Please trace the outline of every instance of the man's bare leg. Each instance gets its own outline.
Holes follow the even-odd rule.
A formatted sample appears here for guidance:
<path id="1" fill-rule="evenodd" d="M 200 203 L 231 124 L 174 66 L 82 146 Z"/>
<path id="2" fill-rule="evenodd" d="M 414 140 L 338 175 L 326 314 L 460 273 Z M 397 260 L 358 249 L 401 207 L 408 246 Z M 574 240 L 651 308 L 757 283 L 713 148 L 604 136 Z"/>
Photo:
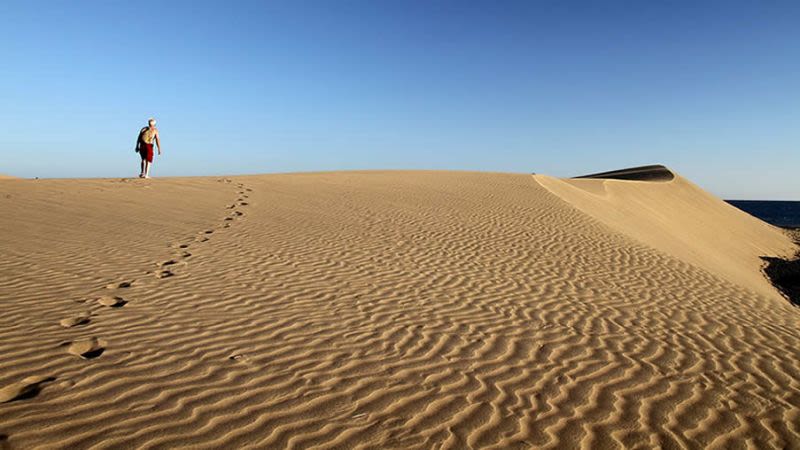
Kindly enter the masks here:
<path id="1" fill-rule="evenodd" d="M 151 163 L 147 161 L 144 161 L 144 178 L 149 178 L 149 175 Z"/>
<path id="2" fill-rule="evenodd" d="M 144 177 L 145 169 L 145 162 L 147 162 L 143 159 L 141 160 L 140 169 L 140 173 L 139 178 Z"/>

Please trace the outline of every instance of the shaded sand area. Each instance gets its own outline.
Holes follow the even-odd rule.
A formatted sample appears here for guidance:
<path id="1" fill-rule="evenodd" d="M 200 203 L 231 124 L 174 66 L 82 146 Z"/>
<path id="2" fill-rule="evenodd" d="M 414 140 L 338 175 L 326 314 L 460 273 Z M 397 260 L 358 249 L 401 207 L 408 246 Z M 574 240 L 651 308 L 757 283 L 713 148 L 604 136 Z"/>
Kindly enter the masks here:
<path id="1" fill-rule="evenodd" d="M 760 256 L 789 257 L 797 248 L 786 235 L 707 194 L 680 176 L 652 181 L 588 179 L 563 180 L 540 175 L 451 172 L 343 172 L 240 177 L 133 180 L 0 180 L 0 402 L 0 445 L 12 448 L 574 448 L 735 448 L 754 447 L 797 448 L 800 442 L 800 312 L 762 277 Z"/>

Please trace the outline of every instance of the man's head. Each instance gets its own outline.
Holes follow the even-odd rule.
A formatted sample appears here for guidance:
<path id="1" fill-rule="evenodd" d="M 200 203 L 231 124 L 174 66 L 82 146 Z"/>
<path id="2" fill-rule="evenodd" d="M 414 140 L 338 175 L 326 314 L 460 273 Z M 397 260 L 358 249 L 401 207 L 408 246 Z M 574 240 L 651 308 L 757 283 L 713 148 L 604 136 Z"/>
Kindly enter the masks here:
<path id="1" fill-rule="evenodd" d="M 148 120 L 148 124 L 150 127 L 154 127 L 156 124 L 156 120 L 153 118 L 149 118 Z"/>

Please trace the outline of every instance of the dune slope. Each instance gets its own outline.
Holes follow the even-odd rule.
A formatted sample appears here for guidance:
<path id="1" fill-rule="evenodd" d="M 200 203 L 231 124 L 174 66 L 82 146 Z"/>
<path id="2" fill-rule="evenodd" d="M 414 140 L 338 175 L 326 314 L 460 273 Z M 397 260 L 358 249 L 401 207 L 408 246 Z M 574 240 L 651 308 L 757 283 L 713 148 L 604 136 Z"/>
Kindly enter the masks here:
<path id="1" fill-rule="evenodd" d="M 790 256 L 795 250 L 791 240 L 784 232 L 749 215 L 706 192 L 679 175 L 665 181 L 635 181 L 611 179 L 591 179 L 587 178 L 559 179 L 537 174 L 536 180 L 547 189 L 594 219 L 601 221 L 612 229 L 665 253 L 767 296 L 778 296 L 777 292 L 760 270 L 764 263 L 759 257 L 773 255 Z"/>
<path id="2" fill-rule="evenodd" d="M 717 202 L 685 181 L 622 187 L 598 180 L 566 181 L 531 175 L 446 172 L 344 172 L 241 177 L 137 180 L 20 180 L 0 185 L 0 306 L 0 436 L 10 448 L 508 448 L 735 447 L 746 441 L 756 447 L 791 447 L 800 441 L 800 313 L 764 282 L 751 256 L 789 253 L 792 245 L 768 228 L 731 211 L 717 212 Z M 626 204 L 674 196 L 663 221 L 646 218 L 660 211 Z M 707 223 L 676 219 L 684 199 L 691 208 L 710 208 Z M 708 236 L 723 229 L 742 242 L 727 244 Z M 676 241 L 713 252 L 713 259 L 676 245 Z M 602 211 L 613 206 L 630 212 L 621 217 Z"/>

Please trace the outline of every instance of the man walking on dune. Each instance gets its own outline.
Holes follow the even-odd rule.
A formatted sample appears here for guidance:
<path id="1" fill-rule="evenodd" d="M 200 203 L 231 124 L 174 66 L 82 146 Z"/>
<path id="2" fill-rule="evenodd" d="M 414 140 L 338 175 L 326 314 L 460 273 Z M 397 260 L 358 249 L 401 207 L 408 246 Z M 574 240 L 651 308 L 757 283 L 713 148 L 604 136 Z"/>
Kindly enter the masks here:
<path id="1" fill-rule="evenodd" d="M 139 177 L 142 178 L 150 178 L 149 173 L 153 160 L 154 154 L 153 150 L 154 143 L 158 150 L 158 154 L 161 155 L 161 149 L 158 131 L 156 127 L 155 128 L 156 123 L 155 119 L 151 118 L 148 121 L 148 126 L 141 129 L 138 136 L 135 151 L 139 153 L 141 157 L 141 171 Z"/>

